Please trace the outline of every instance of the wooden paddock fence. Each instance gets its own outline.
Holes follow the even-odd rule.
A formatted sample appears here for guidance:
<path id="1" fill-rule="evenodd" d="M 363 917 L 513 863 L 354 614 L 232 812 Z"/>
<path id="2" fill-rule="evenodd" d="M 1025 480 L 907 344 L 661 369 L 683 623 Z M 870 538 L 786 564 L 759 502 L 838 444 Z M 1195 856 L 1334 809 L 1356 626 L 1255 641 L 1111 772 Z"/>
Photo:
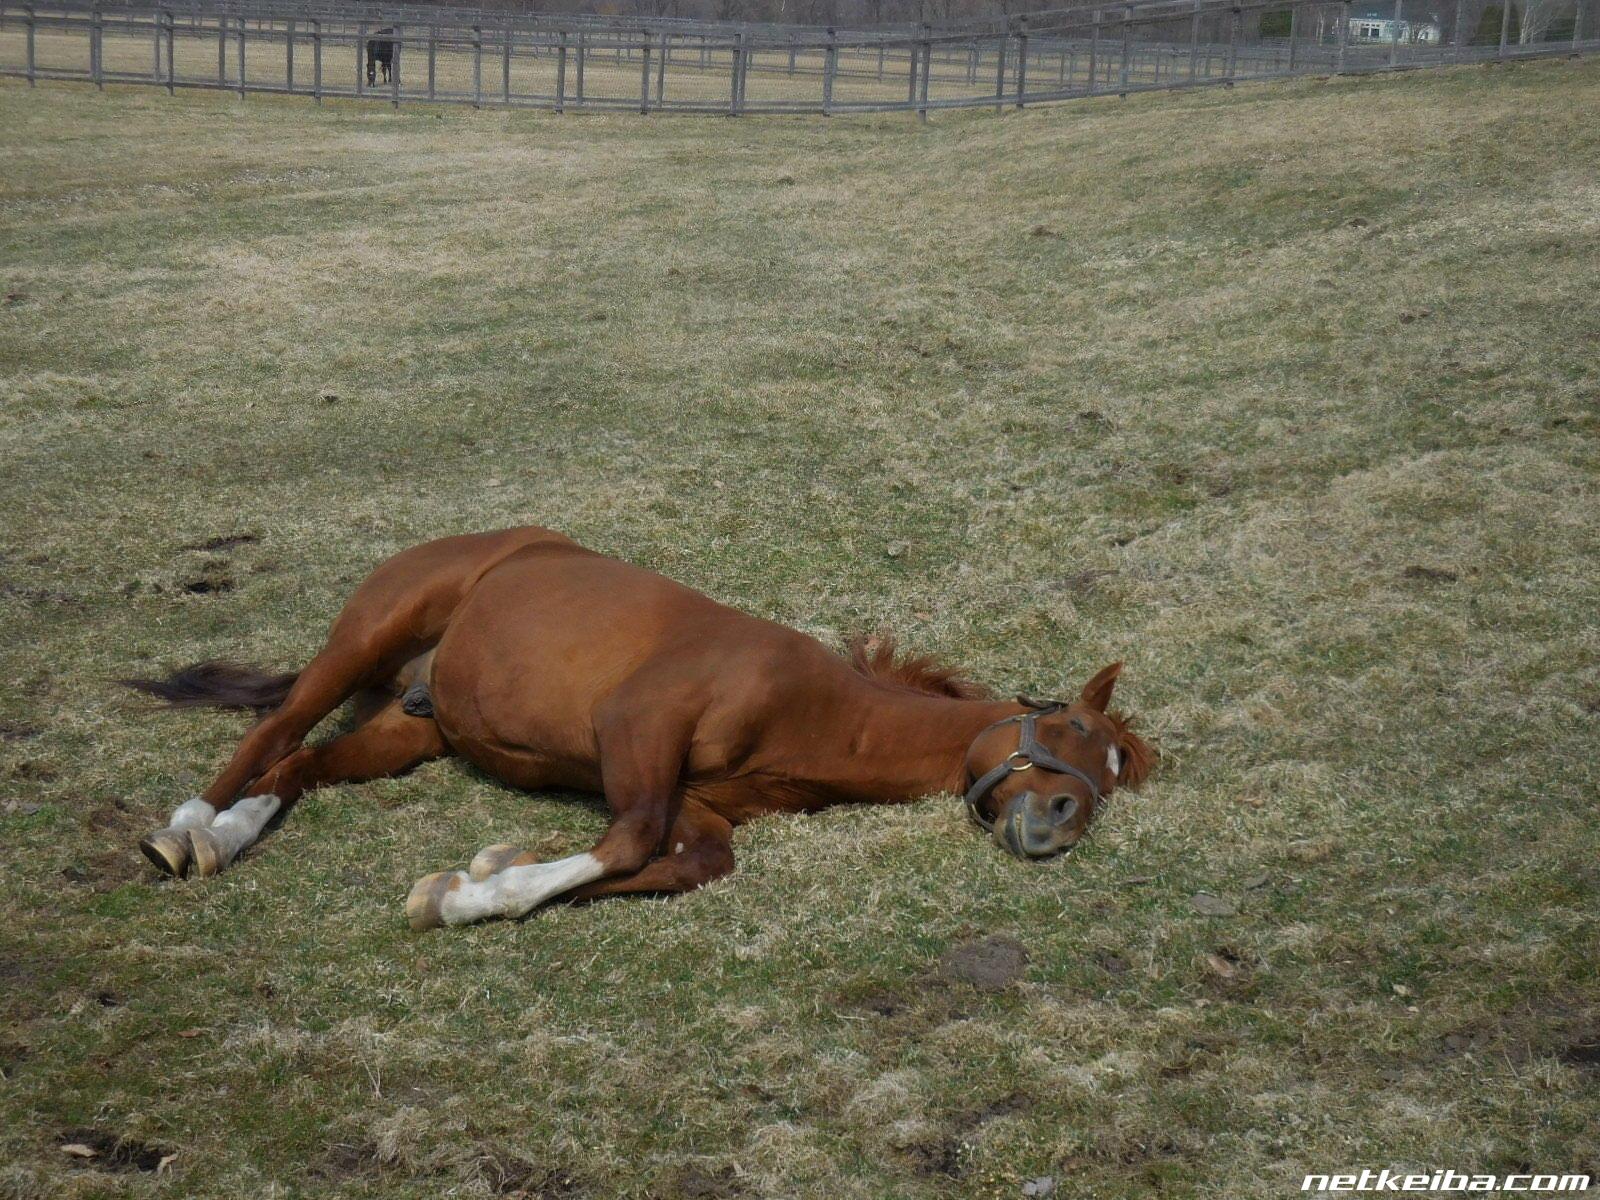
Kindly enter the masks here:
<path id="1" fill-rule="evenodd" d="M 1148 0 L 946 25 L 854 30 L 809 27 L 523 14 L 413 5 L 224 0 L 163 4 L 65 0 L 21 5 L 0 1 L 0 74 L 28 80 L 138 85 L 327 98 L 539 108 L 562 112 L 617 110 L 698 114 L 916 112 L 983 106 L 1003 110 L 1086 97 L 1310 75 L 1353 74 L 1586 52 L 1600 47 L 1600 0 L 1574 0 L 1569 27 L 1549 25 L 1539 41 L 1523 41 L 1513 23 L 1514 3 L 1480 0 L 1415 0 L 1382 0 L 1383 23 L 1352 22 L 1353 0 Z M 368 50 L 388 44 L 389 71 L 379 61 L 368 83 Z M 1433 16 L 1438 6 L 1455 6 L 1447 37 Z"/>

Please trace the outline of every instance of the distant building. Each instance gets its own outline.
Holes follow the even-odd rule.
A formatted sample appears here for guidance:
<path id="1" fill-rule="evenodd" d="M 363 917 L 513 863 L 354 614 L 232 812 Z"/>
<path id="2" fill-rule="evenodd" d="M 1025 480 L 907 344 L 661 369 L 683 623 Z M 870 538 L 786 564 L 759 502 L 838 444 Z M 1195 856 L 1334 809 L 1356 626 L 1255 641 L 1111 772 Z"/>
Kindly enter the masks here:
<path id="1" fill-rule="evenodd" d="M 1349 39 L 1351 43 L 1400 41 L 1406 43 L 1435 44 L 1441 42 L 1442 30 L 1437 16 L 1430 16 L 1422 20 L 1395 20 L 1394 6 L 1369 5 L 1352 8 L 1349 19 Z"/>

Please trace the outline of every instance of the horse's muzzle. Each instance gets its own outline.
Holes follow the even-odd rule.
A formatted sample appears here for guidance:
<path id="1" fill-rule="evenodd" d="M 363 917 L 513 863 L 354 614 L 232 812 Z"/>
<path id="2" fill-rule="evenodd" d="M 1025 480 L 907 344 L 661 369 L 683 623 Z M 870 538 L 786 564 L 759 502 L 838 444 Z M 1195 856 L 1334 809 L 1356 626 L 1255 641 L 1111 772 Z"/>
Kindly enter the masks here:
<path id="1" fill-rule="evenodd" d="M 1092 807 L 1069 795 L 1042 797 L 1027 791 L 1010 802 L 995 823 L 994 838 L 1016 857 L 1030 860 L 1049 857 L 1070 848 L 1081 837 L 1089 822 Z"/>

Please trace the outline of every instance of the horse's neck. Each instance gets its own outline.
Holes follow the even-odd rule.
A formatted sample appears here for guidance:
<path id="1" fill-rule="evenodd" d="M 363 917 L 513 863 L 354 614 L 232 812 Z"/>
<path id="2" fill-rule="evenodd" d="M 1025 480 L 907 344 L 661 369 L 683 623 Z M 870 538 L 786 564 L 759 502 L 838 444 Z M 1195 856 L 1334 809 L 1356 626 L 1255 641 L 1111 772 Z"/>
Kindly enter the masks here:
<path id="1" fill-rule="evenodd" d="M 851 702 L 840 709 L 841 724 L 832 746 L 818 746 L 815 782 L 841 798 L 868 803 L 899 802 L 942 791 L 960 792 L 965 786 L 965 755 L 971 744 L 988 725 L 1023 710 L 1015 702 L 964 700 L 899 690 L 865 681 Z"/>

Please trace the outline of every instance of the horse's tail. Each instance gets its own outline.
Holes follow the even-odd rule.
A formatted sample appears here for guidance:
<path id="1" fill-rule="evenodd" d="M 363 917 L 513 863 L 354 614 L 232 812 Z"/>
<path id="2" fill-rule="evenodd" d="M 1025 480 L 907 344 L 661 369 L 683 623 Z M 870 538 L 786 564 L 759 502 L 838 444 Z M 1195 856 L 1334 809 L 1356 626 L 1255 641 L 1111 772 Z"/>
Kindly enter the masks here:
<path id="1" fill-rule="evenodd" d="M 128 678 L 117 681 L 127 686 L 160 699 L 173 708 L 208 707 L 269 711 L 281 705 L 297 678 L 297 673 L 276 674 L 225 661 L 207 661 L 181 668 L 164 679 Z"/>

